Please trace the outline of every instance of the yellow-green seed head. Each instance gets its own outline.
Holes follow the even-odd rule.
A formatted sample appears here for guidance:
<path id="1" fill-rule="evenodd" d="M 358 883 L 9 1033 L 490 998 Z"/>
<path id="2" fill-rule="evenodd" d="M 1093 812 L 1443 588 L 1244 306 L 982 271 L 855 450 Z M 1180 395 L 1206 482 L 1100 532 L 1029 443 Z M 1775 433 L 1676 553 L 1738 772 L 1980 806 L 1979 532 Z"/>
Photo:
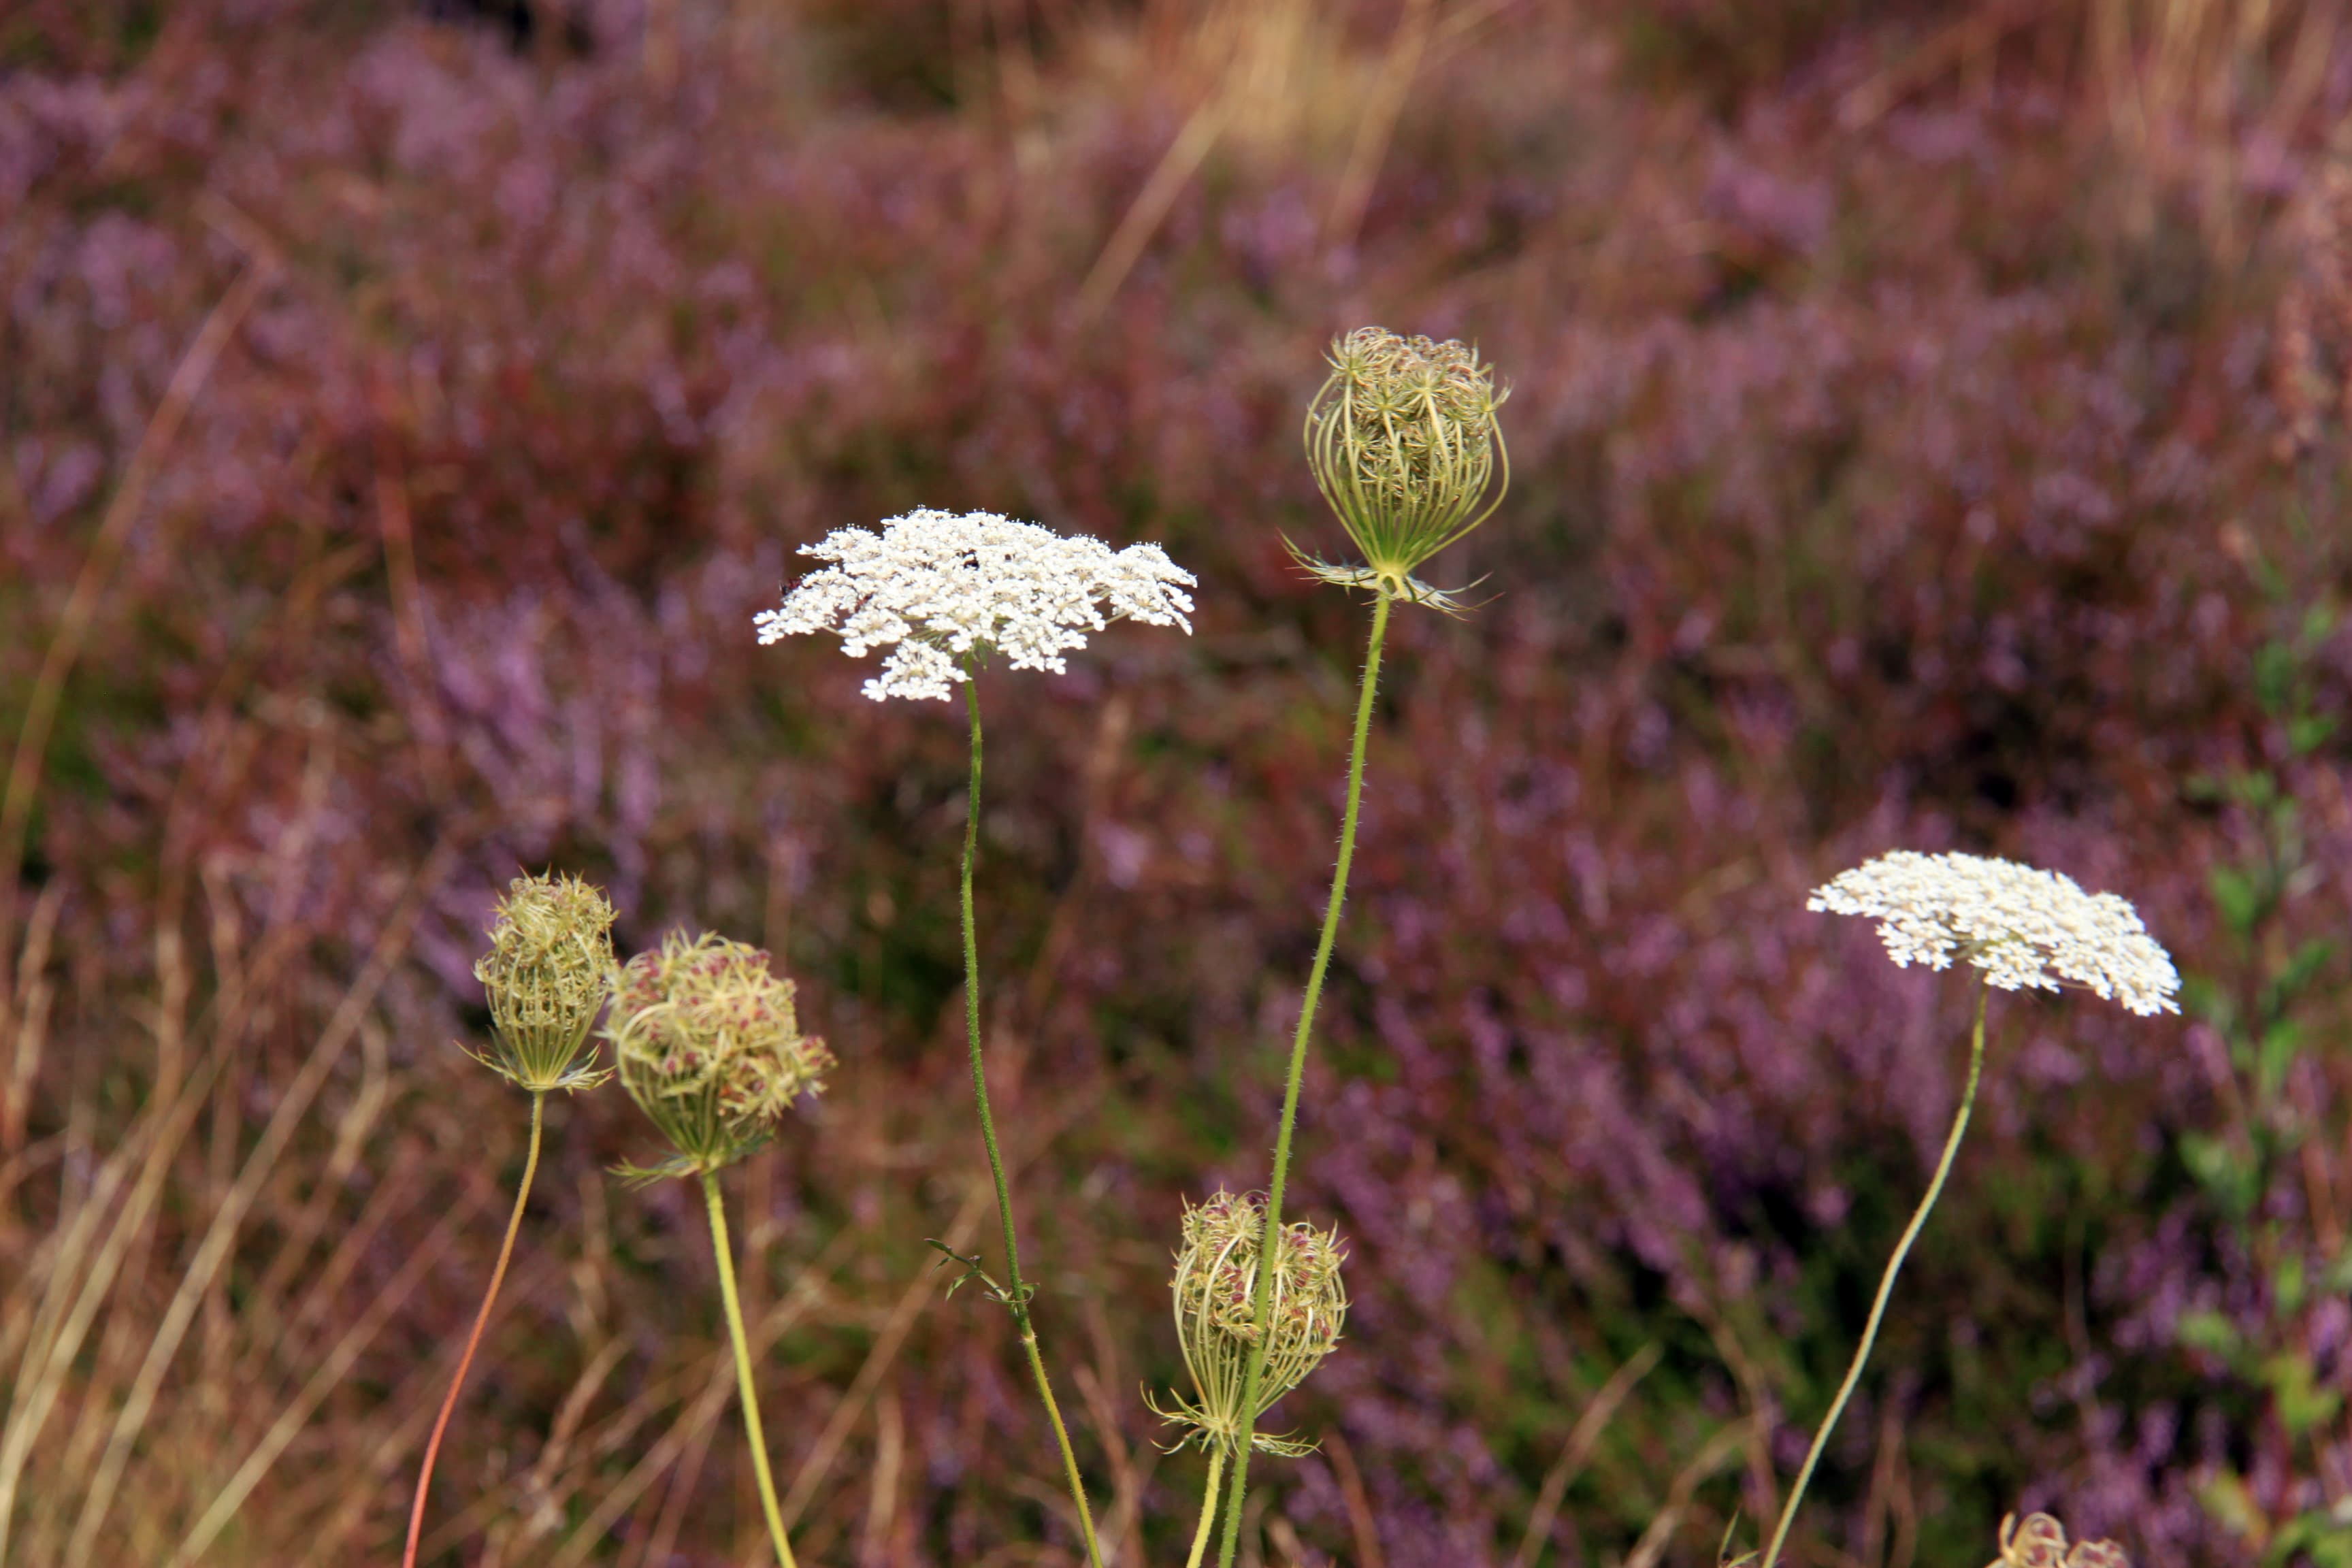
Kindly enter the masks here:
<path id="1" fill-rule="evenodd" d="M 1480 365 L 1475 350 L 1457 342 L 1401 336 L 1378 327 L 1362 327 L 1334 342 L 1328 359 L 1332 372 L 1309 405 L 1305 429 L 1306 453 L 1319 487 L 1364 557 L 1363 567 L 1334 566 L 1300 555 L 1310 574 L 1341 585 L 1370 587 L 1393 597 L 1456 608 L 1451 598 L 1412 579 L 1413 569 L 1484 522 L 1500 502 L 1508 484 L 1508 458 L 1496 414 L 1508 393 L 1495 386 L 1491 365 Z M 1486 496 L 1499 468 L 1501 483 Z"/>
<path id="2" fill-rule="evenodd" d="M 615 912 L 599 889 L 577 878 L 520 876 L 499 903 L 488 933 L 490 947 L 473 971 L 485 988 L 497 1037 L 491 1054 L 478 1058 L 519 1086 L 535 1092 L 591 1088 L 610 1075 L 596 1070 L 589 1034 L 608 994 L 614 958 L 609 932 Z"/>
<path id="3" fill-rule="evenodd" d="M 1221 1191 L 1198 1205 L 1187 1205 L 1171 1289 L 1180 1342 L 1199 1402 L 1174 1397 L 1172 1411 L 1152 1406 L 1166 1421 L 1194 1428 L 1181 1439 L 1234 1449 L 1259 1414 L 1302 1382 L 1339 1342 L 1349 1304 L 1339 1269 L 1345 1258 L 1335 1232 L 1320 1233 L 1303 1222 L 1283 1226 L 1267 1321 L 1271 1342 L 1255 1410 L 1244 1413 L 1247 1363 L 1258 1337 L 1251 1309 L 1260 1262 L 1265 1203 L 1255 1194 L 1239 1196 Z M 1296 1457 L 1313 1446 L 1256 1434 L 1254 1447 Z"/>
<path id="4" fill-rule="evenodd" d="M 772 973 L 768 952 L 711 933 L 691 939 L 672 931 L 656 950 L 639 954 L 616 973 L 613 1015 L 605 1034 L 614 1044 L 623 1085 L 677 1150 L 677 1157 L 653 1168 L 631 1168 L 626 1173 L 645 1179 L 716 1171 L 752 1152 L 765 1141 L 772 1126 L 800 1095 L 822 1091 L 822 1077 L 835 1060 L 821 1040 L 802 1035 L 795 1016 L 793 983 Z"/>
<path id="5" fill-rule="evenodd" d="M 2013 1513 L 2004 1517 L 1998 1536 L 2000 1556 L 1987 1568 L 2129 1568 L 2129 1558 L 2118 1542 L 2103 1539 L 2077 1542 L 2070 1547 L 2063 1524 L 2050 1514 L 2037 1512 L 2028 1516 L 2021 1527 Z"/>

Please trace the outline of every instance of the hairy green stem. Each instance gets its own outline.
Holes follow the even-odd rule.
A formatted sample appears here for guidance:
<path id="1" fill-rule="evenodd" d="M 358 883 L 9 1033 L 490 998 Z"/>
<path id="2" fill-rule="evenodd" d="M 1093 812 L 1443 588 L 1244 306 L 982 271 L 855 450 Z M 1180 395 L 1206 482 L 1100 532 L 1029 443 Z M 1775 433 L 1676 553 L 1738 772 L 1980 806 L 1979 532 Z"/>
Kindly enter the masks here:
<path id="1" fill-rule="evenodd" d="M 980 983 L 973 892 L 982 769 L 982 738 L 976 678 L 964 682 L 971 732 L 967 821 L 961 866 L 961 907 L 966 979 L 966 1007 L 970 1063 L 978 1113 L 994 1185 L 1006 1255 L 1006 1295 L 1018 1333 L 1055 1436 L 1082 1531 L 1091 1568 L 1103 1566 L 1091 1510 L 1075 1454 L 1039 1349 L 1021 1274 L 1009 1188 L 989 1102 L 982 1061 Z"/>
<path id="2" fill-rule="evenodd" d="M 764 1514 L 781 1568 L 795 1568 L 772 1479 L 754 1386 L 750 1349 L 740 1301 L 717 1172 L 706 1169 L 701 1173 L 724 1305 L 733 1347 L 742 1413 Z"/>
<path id="3" fill-rule="evenodd" d="M 1224 1449 L 1221 1444 L 1212 1443 L 1209 1449 L 1209 1468 L 1204 1489 L 1202 1508 L 1186 1568 L 1200 1568 L 1214 1520 L 1219 1484 L 1223 1470 Z"/>
<path id="4" fill-rule="evenodd" d="M 1281 1213 L 1307 1047 L 1336 938 L 1355 845 L 1367 742 L 1391 598 L 1384 590 L 1376 600 L 1356 713 L 1339 848 L 1324 920 L 1307 982 L 1292 1047 L 1252 1296 L 1252 1321 L 1256 1336 L 1244 1382 L 1243 1415 L 1244 1426 L 1236 1447 L 1219 1552 L 1219 1568 L 1232 1568 L 1237 1550 L 1259 1391 L 1272 1341 L 1269 1326 L 1273 1278 L 1278 1259 Z"/>
<path id="5" fill-rule="evenodd" d="M 512 1211 L 492 1275 L 463 1353 L 429 1436 L 412 1507 L 402 1568 L 415 1568 L 432 1475 L 440 1446 L 507 1271 L 532 1183 L 541 1148 L 545 1090 L 534 1090 L 531 1100 L 531 1116 L 526 1163 Z"/>
<path id="6" fill-rule="evenodd" d="M 1829 1411 L 1817 1432 L 1762 1560 L 1763 1568 L 1774 1568 L 1799 1505 L 1832 1431 L 1856 1385 L 1879 1330 L 1896 1276 L 1943 1188 L 1969 1121 L 1982 1065 L 1986 1008 L 1990 987 L 1980 983 L 1968 1073 L 1959 1107 L 1928 1189 L 1902 1236 L 1885 1271 L 1859 1346 Z"/>

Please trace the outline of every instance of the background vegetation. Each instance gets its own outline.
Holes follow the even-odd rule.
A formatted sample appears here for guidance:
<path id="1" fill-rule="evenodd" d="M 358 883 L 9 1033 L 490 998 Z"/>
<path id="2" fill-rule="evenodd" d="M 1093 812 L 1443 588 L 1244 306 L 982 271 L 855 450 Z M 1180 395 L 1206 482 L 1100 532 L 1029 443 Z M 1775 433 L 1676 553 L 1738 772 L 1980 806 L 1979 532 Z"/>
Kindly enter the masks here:
<path id="1" fill-rule="evenodd" d="M 1278 533 L 1337 549 L 1297 447 L 1323 344 L 1360 322 L 1475 339 L 1511 381 L 1512 499 L 1436 575 L 1496 595 L 1470 619 L 1398 618 L 1350 908 L 1308 1081 L 1291 1207 L 1349 1238 L 1349 1340 L 1278 1415 L 1324 1450 L 1253 1471 L 1255 1563 L 1708 1563 L 1729 1517 L 1768 1521 L 1838 1376 L 1958 1092 L 1968 987 L 1885 963 L 1864 924 L 1801 912 L 1808 888 L 1889 847 L 2009 854 L 2132 897 L 2195 984 L 2185 1016 L 2147 1022 L 2083 999 L 1998 998 L 1979 1118 L 1796 1537 L 1809 1564 L 1975 1563 L 2005 1510 L 2045 1507 L 2150 1563 L 2352 1563 L 2346 900 L 2352 896 L 2343 405 L 2352 347 L 2352 22 L 2317 0 L 16 0 L 0 11 L 0 733 L 15 749 L 0 824 L 0 1469 L 10 1563 L 314 1564 L 384 1560 L 520 1161 L 524 1104 L 458 1052 L 488 1022 L 469 969 L 494 893 L 520 865 L 581 871 L 611 888 L 625 952 L 687 921 L 771 945 L 844 1066 L 808 1123 L 733 1177 L 779 1472 L 809 1563 L 1070 1563 L 1076 1537 L 1003 1314 L 940 1292 L 925 1237 L 982 1246 L 986 1181 L 962 1077 L 953 900 L 964 740 L 952 710 L 865 701 L 861 669 L 815 643 L 759 648 L 751 627 L 818 534 L 929 503 L 1165 545 L 1202 577 L 1198 636 L 1114 630 L 1061 679 L 993 676 L 981 894 L 995 1075 L 1046 1337 L 1122 1564 L 1182 1550 L 1202 1460 L 1160 1458 L 1138 1391 L 1180 1373 L 1164 1290 L 1181 1195 L 1263 1180 L 1284 1046 L 1326 880 L 1360 612 L 1288 567 Z M 763 1552 L 693 1194 L 625 1193 L 604 1171 L 655 1146 L 623 1096 L 560 1102 L 517 1267 L 436 1485 L 434 1563 L 719 1564 Z"/>

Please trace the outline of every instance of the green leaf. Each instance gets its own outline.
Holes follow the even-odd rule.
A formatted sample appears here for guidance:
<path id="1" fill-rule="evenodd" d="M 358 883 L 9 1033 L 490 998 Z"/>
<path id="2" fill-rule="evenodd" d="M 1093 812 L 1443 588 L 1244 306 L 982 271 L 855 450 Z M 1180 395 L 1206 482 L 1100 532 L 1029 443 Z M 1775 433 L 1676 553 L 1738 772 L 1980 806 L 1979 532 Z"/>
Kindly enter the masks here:
<path id="1" fill-rule="evenodd" d="M 2240 937 L 2250 936 L 2264 912 L 2264 901 L 2255 874 L 2236 868 L 2217 866 L 2209 876 L 2209 888 L 2226 925 Z"/>
<path id="2" fill-rule="evenodd" d="M 2335 717 L 2327 715 L 2305 715 L 2290 720 L 2287 731 L 2291 751 L 2297 756 L 2306 755 L 2317 750 L 2335 733 L 2338 721 Z"/>
<path id="3" fill-rule="evenodd" d="M 2263 1380 L 2273 1394 L 2281 1421 L 2291 1436 L 2300 1437 L 2322 1423 L 2331 1420 L 2342 1405 L 2342 1395 L 2335 1390 L 2316 1386 L 2315 1370 L 2308 1358 L 2295 1352 L 2284 1352 L 2267 1359 L 2262 1365 Z"/>
<path id="4" fill-rule="evenodd" d="M 2278 971 L 2272 983 L 2275 998 L 2283 1005 L 2307 986 L 2336 952 L 2338 945 L 2329 938 L 2315 937 L 2305 942 Z"/>
<path id="5" fill-rule="evenodd" d="M 2242 1347 L 2241 1335 L 2224 1315 L 2215 1310 L 2192 1310 L 2181 1314 L 2175 1322 L 2175 1341 L 2184 1347 L 2205 1352 L 2230 1361 L 2235 1360 Z"/>
<path id="6" fill-rule="evenodd" d="M 2273 1279 L 2273 1289 L 2278 1306 L 2282 1313 L 2292 1314 L 2299 1310 L 2305 1299 L 2307 1283 L 2305 1261 L 2299 1254 L 2290 1254 L 2277 1267 Z"/>
<path id="7" fill-rule="evenodd" d="M 2279 1020 L 2263 1034 L 2259 1047 L 2256 1072 L 2256 1095 L 2261 1102 L 2267 1104 L 2275 1098 L 2287 1072 L 2300 1051 L 2305 1031 L 2300 1022 L 2291 1018 Z"/>
<path id="8" fill-rule="evenodd" d="M 2284 711 L 2288 704 L 2298 659 L 2296 650 L 2284 642 L 2274 640 L 2263 644 L 2255 653 L 2253 663 L 2253 684 L 2257 699 L 2266 714 L 2276 716 Z"/>
<path id="9" fill-rule="evenodd" d="M 2251 1210 L 2255 1198 L 2255 1172 L 2224 1139 L 2210 1134 L 2190 1131 L 2180 1136 L 2180 1148 L 2184 1164 L 2213 1200 L 2232 1218 L 2242 1219 Z"/>

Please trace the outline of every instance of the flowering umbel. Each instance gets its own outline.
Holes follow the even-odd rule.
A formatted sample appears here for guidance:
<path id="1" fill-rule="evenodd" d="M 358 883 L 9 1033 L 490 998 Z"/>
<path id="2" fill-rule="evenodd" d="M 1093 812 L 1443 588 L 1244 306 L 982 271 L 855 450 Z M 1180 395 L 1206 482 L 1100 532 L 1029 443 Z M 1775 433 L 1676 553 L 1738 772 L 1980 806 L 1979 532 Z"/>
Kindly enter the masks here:
<path id="1" fill-rule="evenodd" d="M 1475 351 L 1454 340 L 1440 342 L 1367 326 L 1335 341 L 1328 357 L 1332 372 L 1309 405 L 1304 432 L 1307 458 L 1322 492 L 1365 557 L 1361 567 L 1328 564 L 1291 547 L 1309 574 L 1338 585 L 1369 587 L 1393 597 L 1455 611 L 1457 601 L 1410 575 L 1425 561 L 1480 525 L 1499 504 L 1508 485 L 1508 458 L 1496 413 L 1508 394 L 1494 385 L 1492 365 L 1480 365 Z M 1499 465 L 1502 484 L 1486 495 Z"/>
<path id="2" fill-rule="evenodd" d="M 1934 856 L 1898 850 L 1843 873 L 1810 896 L 1808 910 L 1873 917 L 1889 954 L 1900 967 L 1916 961 L 1941 970 L 1958 957 L 1983 972 L 1994 988 L 2057 990 L 2067 981 L 2143 1015 L 2177 1011 L 2179 975 L 2166 950 L 2148 934 L 2132 904 L 2115 894 L 2086 895 L 2069 877 L 2009 861 L 1955 853 Z"/>
<path id="3" fill-rule="evenodd" d="M 473 968 L 486 992 L 497 1037 L 492 1052 L 477 1058 L 520 1087 L 537 1092 L 591 1089 L 611 1075 L 596 1070 L 589 1034 L 608 994 L 614 957 L 608 933 L 616 913 L 599 889 L 579 879 L 528 875 L 515 879 L 495 909 L 488 952 Z"/>
<path id="4" fill-rule="evenodd" d="M 802 1035 L 795 1014 L 793 983 L 772 974 L 766 952 L 711 933 L 690 939 L 675 931 L 656 950 L 638 954 L 618 972 L 607 1037 L 614 1042 L 621 1079 L 631 1095 L 677 1150 L 677 1156 L 653 1168 L 628 1168 L 624 1173 L 644 1180 L 718 1171 L 759 1148 L 784 1110 L 803 1093 L 817 1092 L 835 1058 L 820 1040 Z"/>
<path id="5" fill-rule="evenodd" d="M 2130 1568 L 2128 1556 L 2117 1542 L 2104 1539 L 2078 1542 L 2070 1548 L 2063 1524 L 2051 1515 L 2037 1512 L 2029 1516 L 2019 1528 L 2014 1513 L 2004 1517 L 1998 1535 L 2000 1556 L 1986 1568 Z"/>
<path id="6" fill-rule="evenodd" d="M 1243 1410 L 1247 1358 L 1257 1341 L 1250 1307 L 1260 1259 L 1265 1203 L 1256 1194 L 1240 1196 L 1221 1191 L 1198 1205 L 1187 1205 L 1182 1223 L 1182 1244 L 1171 1282 L 1174 1316 L 1186 1364 L 1198 1395 L 1198 1404 L 1175 1395 L 1171 1411 L 1147 1400 L 1164 1421 L 1194 1429 L 1177 1440 L 1232 1450 L 1265 1410 L 1304 1380 L 1338 1342 L 1349 1304 L 1339 1270 L 1344 1259 L 1336 1232 L 1319 1233 L 1303 1222 L 1281 1227 L 1269 1321 L 1272 1340 L 1255 1411 Z M 1310 1451 L 1314 1446 L 1253 1433 L 1256 1450 L 1294 1457 Z"/>
<path id="7" fill-rule="evenodd" d="M 1013 668 L 1065 672 L 1062 653 L 1086 646 L 1087 635 L 1120 617 L 1190 629 L 1192 574 L 1175 566 L 1156 544 L 1139 544 L 1116 552 L 1091 536 L 1060 536 L 1045 528 L 984 511 L 961 515 L 924 508 L 885 522 L 882 533 L 841 528 L 800 552 L 835 563 L 794 585 L 780 607 L 755 617 L 762 645 L 793 634 L 835 631 L 851 658 L 890 647 L 880 675 L 864 685 L 866 697 L 949 700 L 953 684 L 969 679 L 965 658 L 1002 651 Z"/>

